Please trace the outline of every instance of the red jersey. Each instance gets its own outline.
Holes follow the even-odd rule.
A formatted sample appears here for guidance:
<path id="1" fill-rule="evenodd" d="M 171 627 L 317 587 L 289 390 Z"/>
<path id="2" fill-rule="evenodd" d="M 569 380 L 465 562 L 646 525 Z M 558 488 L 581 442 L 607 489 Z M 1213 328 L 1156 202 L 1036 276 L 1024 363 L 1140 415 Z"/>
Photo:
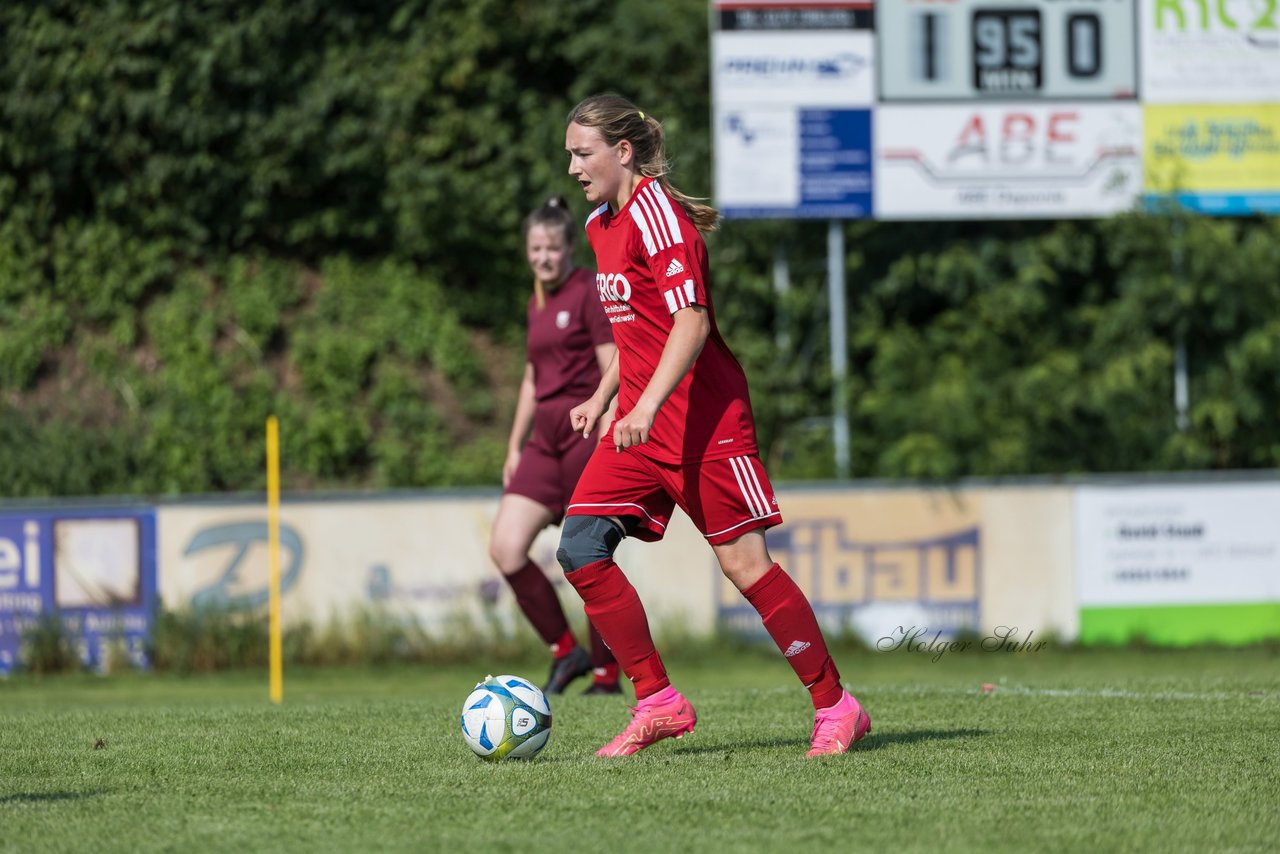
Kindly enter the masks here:
<path id="1" fill-rule="evenodd" d="M 619 350 L 620 387 L 615 422 L 631 411 L 653 376 L 673 326 L 673 313 L 692 304 L 706 308 L 711 331 L 699 356 L 656 415 L 648 442 L 633 449 L 657 461 L 679 465 L 758 453 L 746 375 L 718 332 L 709 289 L 709 265 L 705 242 L 682 207 L 668 196 L 658 182 L 645 178 L 621 210 L 612 214 L 604 203 L 589 216 L 585 229 L 597 260 L 596 286 Z"/>
<path id="2" fill-rule="evenodd" d="M 574 395 L 580 401 L 592 396 L 602 378 L 595 351 L 596 346 L 613 342 L 611 327 L 597 300 L 592 273 L 581 268 L 574 271 L 558 289 L 545 293 L 545 307 L 538 309 L 535 296 L 531 296 L 528 305 L 527 359 L 533 366 L 537 402 L 564 395 Z"/>

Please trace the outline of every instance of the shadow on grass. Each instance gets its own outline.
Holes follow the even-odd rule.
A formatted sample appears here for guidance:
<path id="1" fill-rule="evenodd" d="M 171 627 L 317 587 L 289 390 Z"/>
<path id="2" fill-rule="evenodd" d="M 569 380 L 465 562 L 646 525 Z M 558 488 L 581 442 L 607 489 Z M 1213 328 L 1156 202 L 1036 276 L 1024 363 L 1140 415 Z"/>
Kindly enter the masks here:
<path id="1" fill-rule="evenodd" d="M 853 752 L 860 751 L 874 750 L 895 745 L 907 745 L 930 741 L 975 738 L 983 737 L 991 734 L 989 730 L 968 728 L 949 730 L 918 730 L 880 734 L 873 732 L 869 734 L 853 748 Z"/>
<path id="2" fill-rule="evenodd" d="M 923 742 L 957 739 L 980 738 L 991 734 L 989 730 L 967 728 L 950 730 L 919 730 L 881 734 L 871 733 L 855 745 L 850 752 L 870 751 L 897 745 L 908 745 Z M 706 753 L 722 753 L 740 750 L 771 748 L 808 748 L 810 742 L 805 738 L 774 738 L 749 740 L 705 746 L 697 745 L 681 746 L 674 748 L 673 752 L 682 755 L 694 755 Z"/>
<path id="3" fill-rule="evenodd" d="M 98 796 L 103 793 L 96 791 L 87 792 L 46 792 L 40 793 L 22 792 L 4 796 L 0 796 L 0 806 L 14 804 L 45 803 L 80 800 Z"/>
<path id="4" fill-rule="evenodd" d="M 775 738 L 773 739 L 758 739 L 735 741 L 731 743 L 721 743 L 713 745 L 695 745 L 675 747 L 672 752 L 679 755 L 695 755 L 709 753 L 726 753 L 749 749 L 808 747 L 808 739 L 796 738 Z"/>

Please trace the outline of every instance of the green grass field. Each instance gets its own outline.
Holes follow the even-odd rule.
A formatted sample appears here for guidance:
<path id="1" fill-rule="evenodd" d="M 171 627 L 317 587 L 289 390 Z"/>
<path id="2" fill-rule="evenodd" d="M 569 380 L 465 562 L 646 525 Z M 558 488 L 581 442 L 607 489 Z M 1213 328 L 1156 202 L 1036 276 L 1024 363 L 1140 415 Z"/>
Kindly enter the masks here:
<path id="1" fill-rule="evenodd" d="M 625 760 L 601 761 L 592 756 L 628 719 L 623 700 L 570 694 L 553 700 L 555 723 L 551 743 L 533 762 L 490 765 L 471 756 L 457 730 L 461 702 L 483 673 L 474 666 L 287 672 L 285 705 L 269 705 L 265 674 L 241 673 L 185 678 L 159 676 L 16 678 L 0 683 L 0 851 L 367 851 L 626 851 L 1275 850 L 1280 844 L 1280 654 L 1254 651 L 1061 651 L 949 654 L 934 662 L 923 654 L 842 652 L 839 658 L 846 680 L 874 716 L 874 732 L 844 757 L 804 759 L 812 717 L 806 696 L 777 652 L 749 651 L 670 655 L 671 676 L 700 712 L 698 731 Z M 491 668 L 542 680 L 544 664 L 528 661 Z"/>

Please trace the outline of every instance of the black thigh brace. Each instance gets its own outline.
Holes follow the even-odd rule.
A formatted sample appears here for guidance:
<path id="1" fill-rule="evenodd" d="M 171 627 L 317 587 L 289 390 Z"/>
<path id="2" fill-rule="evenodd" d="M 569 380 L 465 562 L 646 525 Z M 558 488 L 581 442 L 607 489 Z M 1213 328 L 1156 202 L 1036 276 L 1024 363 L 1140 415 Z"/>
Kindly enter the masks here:
<path id="1" fill-rule="evenodd" d="M 560 544 L 555 556 L 566 574 L 586 565 L 611 558 L 624 537 L 624 531 L 619 525 L 607 517 L 586 516 L 568 516 L 563 523 Z"/>

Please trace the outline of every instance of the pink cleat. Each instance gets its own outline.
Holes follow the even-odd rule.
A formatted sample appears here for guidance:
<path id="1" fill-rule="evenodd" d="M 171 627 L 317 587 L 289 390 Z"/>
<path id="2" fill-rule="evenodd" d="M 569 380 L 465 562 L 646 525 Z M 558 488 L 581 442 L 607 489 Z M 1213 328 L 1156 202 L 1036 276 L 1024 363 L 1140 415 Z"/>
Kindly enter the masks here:
<path id="1" fill-rule="evenodd" d="M 633 709 L 633 718 L 623 731 L 610 742 L 595 753 L 599 757 L 623 757 L 631 755 L 663 739 L 671 737 L 679 738 L 693 731 L 697 720 L 696 712 L 690 703 L 671 686 L 662 691 L 639 702 Z"/>
<path id="2" fill-rule="evenodd" d="M 854 744 L 871 731 L 871 718 L 854 697 L 845 691 L 840 701 L 831 707 L 816 711 L 814 730 L 811 739 L 811 748 L 805 756 L 812 757 L 845 753 Z"/>

